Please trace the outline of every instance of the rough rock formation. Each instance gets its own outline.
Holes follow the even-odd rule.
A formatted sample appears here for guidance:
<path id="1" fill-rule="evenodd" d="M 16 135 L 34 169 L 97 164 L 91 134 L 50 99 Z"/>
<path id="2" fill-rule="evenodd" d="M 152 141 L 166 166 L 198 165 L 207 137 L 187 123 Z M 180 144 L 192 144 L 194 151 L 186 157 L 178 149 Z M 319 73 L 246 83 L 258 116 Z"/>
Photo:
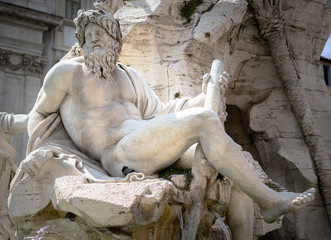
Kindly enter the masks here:
<path id="1" fill-rule="evenodd" d="M 104 182 L 96 183 L 82 176 L 68 176 L 58 177 L 51 185 L 49 181 L 53 178 L 46 174 L 50 168 L 56 168 L 65 171 L 51 161 L 43 165 L 40 176 L 34 177 L 25 177 L 12 191 L 9 202 L 9 213 L 18 230 L 17 235 L 19 239 L 24 238 L 61 237 L 65 239 L 72 237 L 87 239 L 167 239 L 181 239 L 182 231 L 185 227 L 192 231 L 184 220 L 183 215 L 195 208 L 192 203 L 194 197 L 187 188 L 185 183 L 185 175 L 175 175 L 171 176 L 172 181 L 161 179 L 150 179 L 138 181 L 132 181 Z M 206 190 L 206 198 L 201 217 L 202 221 L 200 225 L 200 218 L 192 219 L 197 222 L 196 234 L 204 239 L 208 239 L 210 228 L 216 218 L 215 211 L 218 215 L 223 216 L 229 202 L 231 183 L 228 179 L 220 180 L 215 179 Z M 205 166 L 198 164 L 200 169 Z M 191 189 L 198 187 L 193 184 Z M 217 230 L 222 232 L 222 227 Z M 184 180 L 180 182 L 179 178 Z M 28 205 L 29 208 L 23 207 Z"/>
<path id="2" fill-rule="evenodd" d="M 313 239 L 317 238 L 328 239 L 331 233 L 329 219 L 324 203 L 328 205 L 329 193 L 330 146 L 331 132 L 327 124 L 331 118 L 330 97 L 322 75 L 322 68 L 319 57 L 330 31 L 330 1 L 297 1 L 293 2 L 283 1 L 204 1 L 194 9 L 189 17 L 182 17 L 185 1 L 146 1 L 142 4 L 134 0 L 129 2 L 114 15 L 120 20 L 124 37 L 124 48 L 120 60 L 138 70 L 163 100 L 167 101 L 179 96 L 196 95 L 200 90 L 202 75 L 207 72 L 212 60 L 216 58 L 223 59 L 231 76 L 231 82 L 226 95 L 228 107 L 228 120 L 225 125 L 228 129 L 228 133 L 257 159 L 270 177 L 290 190 L 299 191 L 312 186 L 320 186 L 321 196 L 308 208 L 285 217 L 282 229 L 272 234 L 287 235 L 302 238 Z M 265 20 L 264 27 L 261 21 L 261 6 L 269 17 Z M 295 227 L 291 226 L 289 222 L 295 222 Z M 277 12 L 274 7 L 273 2 L 278 8 Z M 237 121 L 236 125 L 230 121 Z"/>

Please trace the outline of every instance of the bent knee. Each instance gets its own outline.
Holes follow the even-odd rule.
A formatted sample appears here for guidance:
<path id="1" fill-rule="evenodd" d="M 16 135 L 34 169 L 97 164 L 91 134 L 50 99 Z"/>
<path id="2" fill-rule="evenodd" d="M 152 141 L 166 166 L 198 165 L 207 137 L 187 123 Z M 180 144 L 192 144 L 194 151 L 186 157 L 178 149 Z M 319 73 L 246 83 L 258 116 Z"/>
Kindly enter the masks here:
<path id="1" fill-rule="evenodd" d="M 221 124 L 220 120 L 218 116 L 213 110 L 202 108 L 196 108 L 195 111 L 195 116 L 198 121 L 198 123 L 202 124 L 204 126 L 208 125 L 212 125 L 217 124 L 217 125 Z"/>

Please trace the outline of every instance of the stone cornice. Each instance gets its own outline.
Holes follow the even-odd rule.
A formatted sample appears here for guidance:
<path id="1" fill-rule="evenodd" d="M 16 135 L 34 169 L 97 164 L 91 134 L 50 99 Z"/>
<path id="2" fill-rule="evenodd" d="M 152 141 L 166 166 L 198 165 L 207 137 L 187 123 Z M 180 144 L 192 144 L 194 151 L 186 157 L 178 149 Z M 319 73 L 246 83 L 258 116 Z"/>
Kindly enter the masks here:
<path id="1" fill-rule="evenodd" d="M 31 9 L 23 7 L 8 3 L 0 2 L 0 14 L 3 15 L 9 15 L 7 16 L 18 18 L 23 20 L 24 21 L 30 21 L 48 26 L 49 27 L 53 27 L 57 26 L 61 24 L 63 20 L 63 17 Z"/>
<path id="2" fill-rule="evenodd" d="M 28 54 L 22 54 L 14 53 L 10 50 L 0 49 L 0 68 L 5 69 L 9 69 L 13 71 L 17 71 L 21 70 L 25 72 L 35 73 L 40 74 L 42 74 L 43 70 L 46 65 L 47 59 L 43 57 L 30 55 Z M 11 58 L 14 54 L 17 59 L 18 56 L 19 60 L 18 63 L 13 63 L 11 59 Z"/>

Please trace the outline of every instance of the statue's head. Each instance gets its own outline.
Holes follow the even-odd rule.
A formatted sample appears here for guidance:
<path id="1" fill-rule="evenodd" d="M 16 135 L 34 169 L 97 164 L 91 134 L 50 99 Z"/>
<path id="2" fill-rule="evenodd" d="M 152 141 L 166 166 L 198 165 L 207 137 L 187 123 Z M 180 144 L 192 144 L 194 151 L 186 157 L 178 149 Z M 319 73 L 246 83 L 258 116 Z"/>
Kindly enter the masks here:
<path id="1" fill-rule="evenodd" d="M 110 74 L 115 67 L 123 42 L 119 22 L 110 14 L 100 9 L 97 10 L 90 10 L 86 11 L 80 10 L 77 17 L 74 21 L 76 25 L 76 35 L 79 45 L 83 50 L 85 59 L 85 63 L 89 70 L 97 74 L 97 78 L 102 76 L 108 79 L 112 76 Z M 97 31 L 103 31 L 107 33 L 106 40 L 104 35 L 97 39 L 93 38 L 93 41 L 87 40 L 90 38 L 87 34 L 91 28 Z"/>
<path id="2" fill-rule="evenodd" d="M 85 43 L 85 30 L 88 24 L 91 23 L 97 24 L 107 31 L 109 35 L 113 37 L 119 44 L 120 50 L 122 46 L 122 36 L 119 23 L 112 15 L 100 9 L 96 10 L 89 10 L 85 11 L 81 10 L 78 11 L 77 17 L 74 21 L 76 25 L 76 32 L 75 34 L 81 48 Z"/>

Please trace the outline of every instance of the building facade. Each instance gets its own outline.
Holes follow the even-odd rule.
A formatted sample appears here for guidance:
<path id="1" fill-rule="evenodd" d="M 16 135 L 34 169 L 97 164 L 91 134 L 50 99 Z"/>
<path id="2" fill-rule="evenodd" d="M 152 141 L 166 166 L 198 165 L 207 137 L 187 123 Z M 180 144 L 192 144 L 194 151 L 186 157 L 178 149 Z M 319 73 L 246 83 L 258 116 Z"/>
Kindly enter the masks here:
<path id="1" fill-rule="evenodd" d="M 77 13 L 78 9 L 91 9 L 93 6 L 93 0 L 0 0 L 0 112 L 17 113 L 23 113 L 27 114 L 33 106 L 35 99 L 42 84 L 45 75 L 49 69 L 65 55 L 76 41 L 74 34 L 75 28 L 73 21 Z M 13 145 L 18 152 L 17 162 L 24 158 L 27 140 L 27 134 L 14 137 Z"/>

